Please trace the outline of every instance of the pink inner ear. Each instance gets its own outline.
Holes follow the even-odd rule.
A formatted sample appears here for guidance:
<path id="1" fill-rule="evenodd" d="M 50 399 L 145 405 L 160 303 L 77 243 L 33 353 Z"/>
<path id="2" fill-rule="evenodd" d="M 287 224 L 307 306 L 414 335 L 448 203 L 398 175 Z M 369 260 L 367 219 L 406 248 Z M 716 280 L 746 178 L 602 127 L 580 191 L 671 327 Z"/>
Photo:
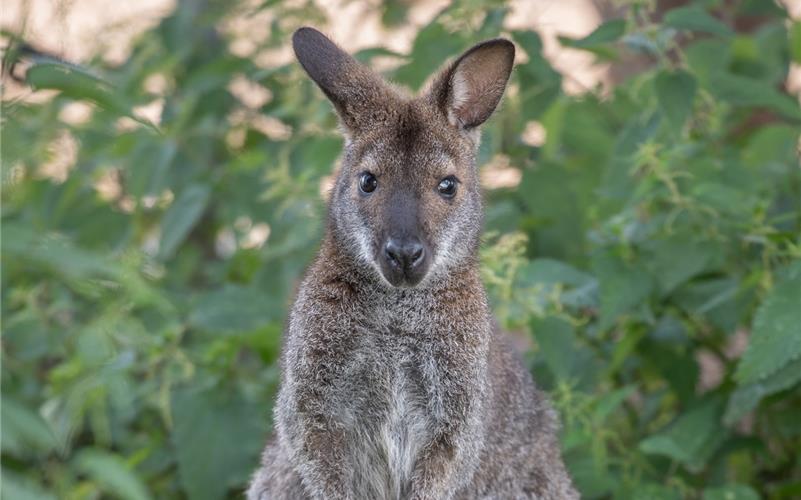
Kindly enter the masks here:
<path id="1" fill-rule="evenodd" d="M 479 125 L 489 118 L 502 97 L 513 62 L 513 53 L 504 45 L 483 47 L 464 58 L 455 69 L 451 78 L 450 106 L 448 112 L 449 121 L 455 126 L 472 127 Z"/>

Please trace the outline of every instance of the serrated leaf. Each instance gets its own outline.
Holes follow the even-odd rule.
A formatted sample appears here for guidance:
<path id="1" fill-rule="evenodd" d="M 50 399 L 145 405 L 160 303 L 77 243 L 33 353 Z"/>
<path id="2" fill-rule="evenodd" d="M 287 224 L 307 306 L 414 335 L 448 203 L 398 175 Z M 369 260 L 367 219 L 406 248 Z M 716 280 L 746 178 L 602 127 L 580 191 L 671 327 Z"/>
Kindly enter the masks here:
<path id="1" fill-rule="evenodd" d="M 688 6 L 670 10 L 665 14 L 664 23 L 675 28 L 708 33 L 726 37 L 733 35 L 734 31 L 729 26 L 712 16 L 703 8 L 696 6 Z"/>
<path id="2" fill-rule="evenodd" d="M 677 132 L 681 131 L 688 117 L 692 114 L 693 106 L 697 85 L 694 77 L 685 71 L 678 70 L 673 72 L 661 71 L 657 76 L 654 83 L 657 97 L 662 113 L 666 116 L 673 130 Z"/>
<path id="3" fill-rule="evenodd" d="M 738 387 L 730 396 L 723 421 L 728 425 L 733 425 L 757 406 L 762 399 L 777 392 L 785 390 L 801 382 L 801 357 L 786 365 L 778 371 L 762 380 Z"/>
<path id="4" fill-rule="evenodd" d="M 95 449 L 85 449 L 75 458 L 75 465 L 78 470 L 93 479 L 106 492 L 123 499 L 132 500 L 146 500 L 151 498 L 144 483 L 118 455 Z"/>
<path id="5" fill-rule="evenodd" d="M 159 248 L 159 255 L 161 259 L 169 259 L 186 238 L 201 216 L 207 205 L 211 191 L 209 186 L 196 184 L 188 187 L 181 193 L 167 211 L 162 222 L 161 231 L 161 238 Z"/>
<path id="6" fill-rule="evenodd" d="M 723 435 L 720 431 L 720 418 L 722 411 L 722 405 L 720 399 L 709 399 L 697 407 L 682 414 L 664 430 L 641 441 L 639 447 L 644 453 L 666 456 L 680 462 L 692 470 L 698 470 L 719 444 Z"/>
<path id="7" fill-rule="evenodd" d="M 668 294 L 691 278 L 706 270 L 718 257 L 721 253 L 721 248 L 709 242 L 701 241 L 686 234 L 676 234 L 662 240 L 654 240 L 647 242 L 652 255 L 648 261 L 648 267 L 655 278 L 658 286 L 663 295 Z"/>
<path id="8" fill-rule="evenodd" d="M 601 367 L 600 362 L 591 350 L 580 343 L 574 327 L 569 321 L 564 318 L 556 316 L 533 317 L 530 322 L 530 328 L 538 347 L 539 354 L 554 377 L 560 381 L 569 382 L 572 386 L 586 390 L 596 385 Z"/>
<path id="9" fill-rule="evenodd" d="M 801 357 L 801 262 L 783 269 L 784 277 L 770 292 L 758 309 L 755 316 L 748 346 L 738 366 L 735 377 L 743 385 L 764 379 L 782 368 L 788 363 Z"/>
<path id="10" fill-rule="evenodd" d="M 256 407 L 248 403 L 235 391 L 224 388 L 212 388 L 206 389 L 186 388 L 173 391 L 171 403 L 174 427 L 171 438 L 175 447 L 179 473 L 185 493 L 191 500 L 216 500 L 224 498 L 228 489 L 243 483 L 255 467 L 259 450 L 263 444 L 263 436 L 267 429 L 266 408 Z"/>

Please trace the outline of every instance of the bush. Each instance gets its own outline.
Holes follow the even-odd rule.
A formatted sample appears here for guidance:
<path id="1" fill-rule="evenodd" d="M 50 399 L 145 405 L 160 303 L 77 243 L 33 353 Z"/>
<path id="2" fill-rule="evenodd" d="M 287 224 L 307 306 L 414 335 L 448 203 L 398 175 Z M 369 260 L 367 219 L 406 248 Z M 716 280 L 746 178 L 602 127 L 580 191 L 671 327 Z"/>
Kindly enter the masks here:
<path id="1" fill-rule="evenodd" d="M 532 31 L 503 31 L 507 8 L 496 0 L 462 1 L 450 6 L 419 31 L 410 54 L 395 54 L 377 46 L 356 55 L 366 63 L 379 56 L 397 63 L 387 76 L 414 89 L 444 60 L 483 38 L 509 35 L 527 58 L 515 69 L 510 95 L 484 132 L 479 163 L 507 161 L 523 173 L 519 186 L 487 191 L 487 238 L 482 251 L 484 274 L 498 318 L 506 328 L 535 340 L 526 358 L 539 384 L 550 392 L 563 420 L 562 442 L 568 466 L 585 498 L 797 498 L 801 493 L 801 179 L 797 148 L 801 119 L 798 100 L 781 89 L 791 61 L 801 64 L 801 24 L 769 1 L 697 2 L 667 11 L 658 23 L 648 1 L 625 1 L 624 17 L 607 21 L 587 38 L 561 42 L 623 66 L 634 53 L 648 61 L 647 68 L 612 87 L 573 96 L 562 93 L 562 76 L 543 58 L 541 39 Z M 295 63 L 264 67 L 231 52 L 221 26 L 246 6 L 183 1 L 170 16 L 139 38 L 128 60 L 114 68 L 96 59 L 90 69 L 11 48 L 6 57 L 28 56 L 27 85 L 60 91 L 46 102 L 3 101 L 2 169 L 2 426 L 3 494 L 5 498 L 215 498 L 239 496 L 269 431 L 282 326 L 296 280 L 313 253 L 321 232 L 324 204 L 319 192 L 342 145 L 331 109 Z M 275 19 L 262 48 L 281 48 L 300 23 L 322 23 L 314 6 L 264 2 Z M 135 116 L 134 108 L 163 98 L 163 118 L 158 128 Z M 230 82 L 263 86 L 267 102 L 247 105 Z M 61 118 L 75 102 L 93 102 L 89 121 L 70 125 Z M 530 121 L 540 122 L 548 138 L 538 147 L 522 142 L 521 133 Z M 404 3 L 386 3 L 385 22 L 402 22 Z M 74 159 L 53 155 L 53 143 L 73 146 Z M 755 29 L 734 31 L 741 18 L 758 19 Z"/>

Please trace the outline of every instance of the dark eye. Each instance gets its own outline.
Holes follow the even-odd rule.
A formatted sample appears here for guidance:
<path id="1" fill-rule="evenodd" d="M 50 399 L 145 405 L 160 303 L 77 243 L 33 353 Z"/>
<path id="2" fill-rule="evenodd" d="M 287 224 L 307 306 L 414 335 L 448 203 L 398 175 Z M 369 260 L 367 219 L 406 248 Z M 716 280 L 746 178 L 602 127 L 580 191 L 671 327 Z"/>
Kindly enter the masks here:
<path id="1" fill-rule="evenodd" d="M 359 180 L 359 186 L 360 190 L 364 193 L 371 193 L 376 190 L 377 184 L 377 179 L 371 172 L 365 172 L 360 175 Z"/>
<path id="2" fill-rule="evenodd" d="M 458 181 L 452 176 L 450 176 L 445 178 L 440 181 L 437 187 L 438 191 L 443 197 L 450 198 L 455 195 Z"/>

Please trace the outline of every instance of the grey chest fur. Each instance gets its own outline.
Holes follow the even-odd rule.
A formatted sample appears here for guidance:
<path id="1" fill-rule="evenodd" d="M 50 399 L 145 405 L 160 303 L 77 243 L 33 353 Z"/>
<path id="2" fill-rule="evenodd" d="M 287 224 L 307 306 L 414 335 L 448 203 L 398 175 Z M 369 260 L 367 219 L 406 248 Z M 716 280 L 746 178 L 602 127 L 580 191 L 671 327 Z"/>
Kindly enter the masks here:
<path id="1" fill-rule="evenodd" d="M 415 463 L 430 437 L 435 411 L 427 385 L 424 365 L 417 354 L 413 356 L 409 344 L 398 337 L 390 338 L 374 335 L 353 354 L 349 380 L 342 380 L 343 394 L 350 395 L 340 401 L 346 413 L 351 446 L 348 459 L 354 464 L 352 483 L 355 490 L 363 493 L 365 499 L 375 495 L 379 498 L 405 498 L 409 490 Z M 373 342 L 383 342 L 383 349 L 377 351 Z"/>

